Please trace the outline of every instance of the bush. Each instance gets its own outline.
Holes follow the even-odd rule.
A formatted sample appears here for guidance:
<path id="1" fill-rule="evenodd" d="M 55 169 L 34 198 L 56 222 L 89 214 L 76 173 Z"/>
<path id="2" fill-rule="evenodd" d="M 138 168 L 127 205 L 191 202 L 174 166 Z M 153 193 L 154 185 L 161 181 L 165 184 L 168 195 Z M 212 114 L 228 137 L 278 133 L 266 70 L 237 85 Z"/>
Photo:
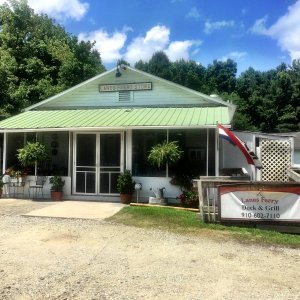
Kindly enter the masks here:
<path id="1" fill-rule="evenodd" d="M 198 208 L 199 206 L 199 201 L 198 194 L 195 192 L 190 190 L 188 191 L 183 191 L 183 193 L 176 198 L 179 199 L 181 203 L 184 207 L 194 208 Z"/>

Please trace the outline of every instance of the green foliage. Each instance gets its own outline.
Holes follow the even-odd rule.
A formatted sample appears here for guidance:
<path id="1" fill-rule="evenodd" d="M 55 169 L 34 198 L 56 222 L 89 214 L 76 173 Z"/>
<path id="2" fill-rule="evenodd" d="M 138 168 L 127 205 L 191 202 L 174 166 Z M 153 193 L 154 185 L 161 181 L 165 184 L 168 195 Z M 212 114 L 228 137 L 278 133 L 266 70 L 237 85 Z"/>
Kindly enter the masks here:
<path id="1" fill-rule="evenodd" d="M 176 198 L 179 199 L 181 203 L 184 207 L 197 208 L 199 207 L 199 198 L 197 193 L 191 190 L 186 190 L 188 191 L 183 191 L 183 193 Z"/>
<path id="2" fill-rule="evenodd" d="M 208 85 L 211 92 L 225 92 L 230 93 L 235 90 L 236 80 L 237 65 L 232 59 L 228 59 L 225 62 L 221 61 L 214 60 L 212 64 L 208 65 L 206 72 L 206 84 Z"/>
<path id="3" fill-rule="evenodd" d="M 35 142 L 31 143 L 32 142 L 27 142 L 27 144 L 22 148 L 17 150 L 17 156 L 22 166 L 33 166 L 38 162 L 48 159 L 49 153 L 48 155 L 48 150 L 45 145 L 44 145 L 39 142 Z"/>
<path id="4" fill-rule="evenodd" d="M 148 63 L 146 63 L 140 60 L 140 61 L 135 64 L 136 68 L 141 70 L 155 75 L 165 79 L 172 80 L 170 69 L 171 64 L 167 55 L 162 51 L 157 51 L 159 52 L 154 53 L 151 59 L 150 59 Z"/>
<path id="5" fill-rule="evenodd" d="M 0 6 L 0 95 L 1 103 L 0 114 L 6 117 L 19 112 L 24 108 L 30 105 L 34 104 L 83 81 L 105 70 L 101 62 L 100 55 L 97 51 L 93 49 L 93 43 L 89 42 L 79 42 L 77 38 L 67 33 L 64 29 L 45 15 L 38 15 L 28 6 L 27 1 L 9 0 L 9 4 L 5 3 Z"/>
<path id="6" fill-rule="evenodd" d="M 183 152 L 179 147 L 176 141 L 169 142 L 165 141 L 164 142 L 153 147 L 152 148 L 148 156 L 148 160 L 153 166 L 157 166 L 159 168 L 168 164 L 170 165 L 176 163 L 181 157 L 183 153 Z"/>
<path id="7" fill-rule="evenodd" d="M 62 180 L 62 177 L 58 175 L 54 175 L 56 176 L 50 177 L 49 181 L 51 185 L 51 191 L 58 192 L 62 192 L 63 190 L 63 189 L 65 182 L 66 181 Z"/>
<path id="8" fill-rule="evenodd" d="M 156 52 L 148 62 L 138 61 L 135 65 L 136 68 L 175 82 L 179 84 L 207 94 L 218 94 L 226 101 L 230 101 L 238 106 L 233 121 L 233 128 L 239 130 L 251 130 L 269 132 L 279 132 L 300 131 L 300 60 L 294 60 L 290 67 L 283 63 L 276 68 L 268 71 L 256 71 L 251 67 L 238 77 L 236 76 L 237 70 L 237 64 L 233 60 L 221 61 L 215 60 L 210 64 L 206 68 L 192 60 L 186 61 L 182 59 L 171 63 L 165 53 L 161 52 Z"/>
<path id="9" fill-rule="evenodd" d="M 118 176 L 117 183 L 117 189 L 120 194 L 130 194 L 134 193 L 135 189 L 135 183 L 132 178 L 131 172 L 128 170 L 126 170 Z"/>

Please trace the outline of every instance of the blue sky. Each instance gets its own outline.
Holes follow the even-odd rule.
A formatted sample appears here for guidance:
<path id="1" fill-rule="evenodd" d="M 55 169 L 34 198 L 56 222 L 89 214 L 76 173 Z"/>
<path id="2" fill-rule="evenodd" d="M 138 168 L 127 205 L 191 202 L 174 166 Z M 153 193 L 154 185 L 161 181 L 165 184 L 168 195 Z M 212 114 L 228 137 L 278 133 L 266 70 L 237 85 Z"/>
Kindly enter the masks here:
<path id="1" fill-rule="evenodd" d="M 215 59 L 220 60 L 231 58 L 238 63 L 238 74 L 251 66 L 258 70 L 266 70 L 277 67 L 281 62 L 291 63 L 292 59 L 300 58 L 300 0 L 250 0 L 246 1 L 234 0 L 109 0 L 28 0 L 29 5 L 37 12 L 47 14 L 65 27 L 66 31 L 84 40 L 96 41 L 95 47 L 99 50 L 103 62 L 107 69 L 114 67 L 118 59 L 122 58 L 133 64 L 140 59 L 145 61 L 149 60 L 154 52 L 164 50 L 172 61 L 182 58 L 191 59 L 206 66 Z M 1 4 L 6 0 L 0 0 Z"/>

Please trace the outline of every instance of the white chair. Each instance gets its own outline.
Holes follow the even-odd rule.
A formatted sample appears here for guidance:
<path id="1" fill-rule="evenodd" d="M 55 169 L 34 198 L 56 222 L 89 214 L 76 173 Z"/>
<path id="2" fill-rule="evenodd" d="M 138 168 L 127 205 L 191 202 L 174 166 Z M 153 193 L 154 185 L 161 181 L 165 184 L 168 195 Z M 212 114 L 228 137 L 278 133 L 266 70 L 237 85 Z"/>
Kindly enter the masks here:
<path id="1" fill-rule="evenodd" d="M 2 177 L 3 187 L 3 196 L 7 197 L 8 199 L 10 195 L 9 196 L 10 192 L 9 194 L 10 190 L 10 176 L 6 174 Z"/>
<path id="2" fill-rule="evenodd" d="M 34 197 L 32 198 L 39 198 L 40 194 L 42 197 L 40 198 L 44 198 L 43 191 L 44 185 L 46 181 L 46 176 L 36 176 L 35 180 L 31 180 L 29 183 L 28 194 L 29 192 L 29 198 L 31 198 L 30 195 L 31 195 L 31 191 L 33 192 L 32 196 Z"/>

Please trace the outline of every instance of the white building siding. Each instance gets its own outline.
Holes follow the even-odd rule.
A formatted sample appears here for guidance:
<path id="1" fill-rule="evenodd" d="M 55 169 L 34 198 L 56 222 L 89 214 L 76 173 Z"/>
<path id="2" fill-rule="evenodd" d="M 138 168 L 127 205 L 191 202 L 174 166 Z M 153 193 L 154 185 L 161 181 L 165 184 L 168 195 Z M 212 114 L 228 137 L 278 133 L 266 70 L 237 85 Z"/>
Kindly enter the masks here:
<path id="1" fill-rule="evenodd" d="M 114 72 L 103 77 L 97 78 L 76 89 L 42 105 L 40 108 L 47 108 L 96 107 L 100 106 L 109 107 L 113 107 L 122 105 L 122 102 L 119 101 L 119 92 L 99 92 L 99 84 L 117 84 L 143 82 L 152 82 L 152 90 L 138 91 L 132 91 L 132 101 L 123 103 L 123 105 L 130 106 L 169 105 L 220 105 L 191 92 L 183 89 L 178 86 L 165 81 L 139 74 L 130 70 L 126 70 L 122 76 L 116 79 Z"/>

